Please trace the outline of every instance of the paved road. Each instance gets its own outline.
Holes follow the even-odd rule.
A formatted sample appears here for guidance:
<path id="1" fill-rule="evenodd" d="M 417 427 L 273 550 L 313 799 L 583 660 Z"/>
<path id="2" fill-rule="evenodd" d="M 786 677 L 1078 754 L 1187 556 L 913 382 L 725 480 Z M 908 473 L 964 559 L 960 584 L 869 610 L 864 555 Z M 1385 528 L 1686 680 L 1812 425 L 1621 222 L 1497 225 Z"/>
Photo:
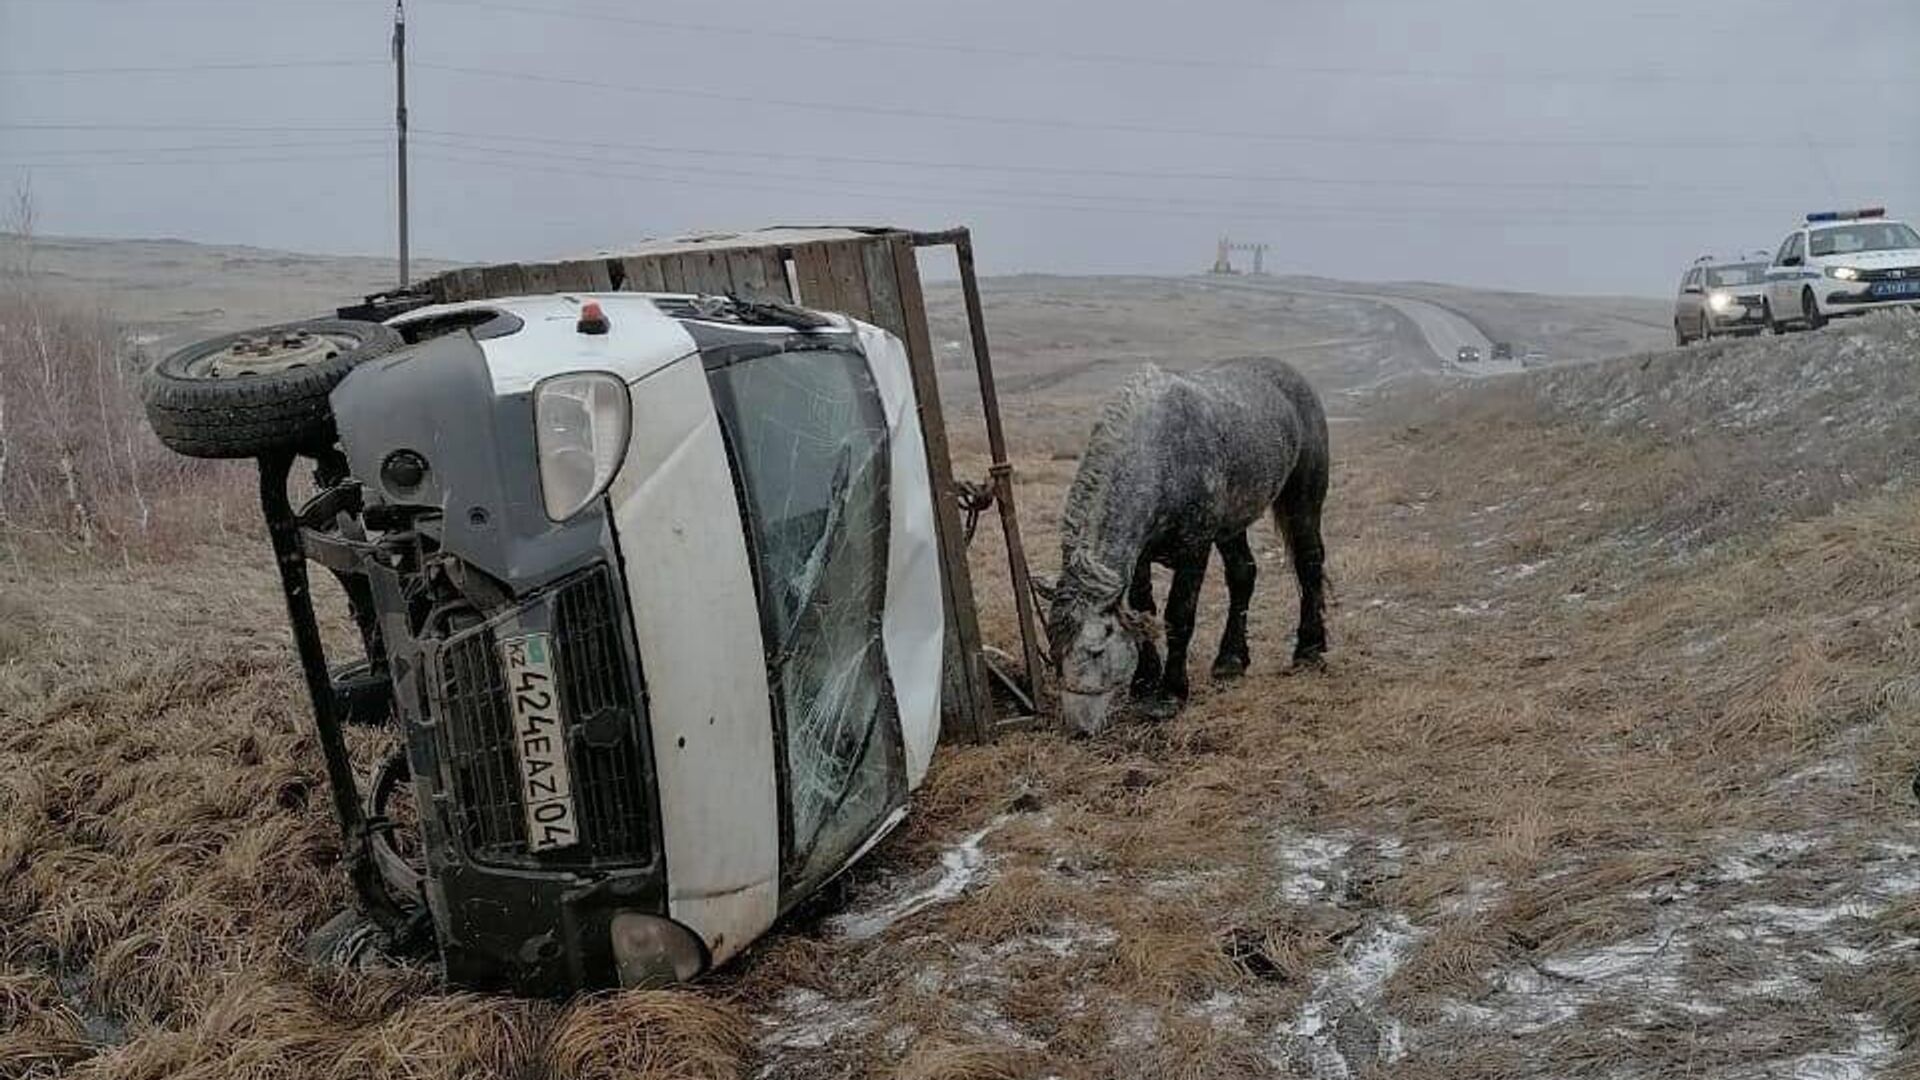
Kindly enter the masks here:
<path id="1" fill-rule="evenodd" d="M 1492 343 L 1479 329 L 1462 316 L 1439 305 L 1417 299 L 1351 290 L 1324 290 L 1267 282 L 1243 281 L 1203 281 L 1206 286 L 1247 291 L 1344 298 L 1388 306 L 1411 320 L 1420 332 L 1433 356 L 1435 367 L 1452 373 L 1478 377 L 1517 373 L 1523 370 L 1518 360 L 1494 362 L 1489 359 Z M 1473 346 L 1483 359 L 1473 364 L 1458 364 L 1454 360 L 1461 346 Z"/>

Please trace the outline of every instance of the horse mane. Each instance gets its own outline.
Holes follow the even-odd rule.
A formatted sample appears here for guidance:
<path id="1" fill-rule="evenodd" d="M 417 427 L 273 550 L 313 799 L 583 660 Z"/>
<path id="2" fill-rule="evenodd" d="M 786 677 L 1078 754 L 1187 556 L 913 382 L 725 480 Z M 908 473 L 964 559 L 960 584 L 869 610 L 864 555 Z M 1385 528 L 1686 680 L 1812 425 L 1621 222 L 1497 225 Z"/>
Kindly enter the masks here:
<path id="1" fill-rule="evenodd" d="M 1126 449 L 1137 444 L 1139 423 L 1172 382 L 1172 376 L 1150 363 L 1132 377 L 1104 404 L 1066 497 L 1061 527 L 1063 557 L 1059 583 L 1062 592 L 1090 602 L 1104 603 L 1118 596 L 1128 585 L 1132 567 L 1111 567 L 1100 560 L 1094 547 L 1107 524 L 1112 506 L 1110 498 L 1117 474 L 1127 460 Z"/>

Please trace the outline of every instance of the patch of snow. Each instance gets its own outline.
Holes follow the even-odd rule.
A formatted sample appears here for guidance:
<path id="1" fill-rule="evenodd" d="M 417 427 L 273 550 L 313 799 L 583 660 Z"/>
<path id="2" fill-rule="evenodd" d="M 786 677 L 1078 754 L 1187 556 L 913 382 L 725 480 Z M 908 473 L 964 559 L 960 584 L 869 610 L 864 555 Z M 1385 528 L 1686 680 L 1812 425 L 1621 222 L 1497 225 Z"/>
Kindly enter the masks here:
<path id="1" fill-rule="evenodd" d="M 1112 928 L 1071 921 L 1055 924 L 1051 933 L 1017 936 L 994 945 L 989 953 L 994 957 L 1002 959 L 1024 952 L 1037 950 L 1047 952 L 1058 958 L 1065 959 L 1087 950 L 1110 947 L 1118 941 L 1118 935 Z"/>
<path id="2" fill-rule="evenodd" d="M 1468 604 L 1457 604 L 1448 609 L 1451 613 L 1464 616 L 1478 616 L 1488 613 L 1492 606 L 1492 601 L 1488 599 L 1477 599 Z"/>
<path id="3" fill-rule="evenodd" d="M 1458 894 L 1445 898 L 1440 905 L 1440 909 L 1444 914 L 1457 917 L 1478 915 L 1490 910 L 1502 890 L 1501 883 L 1488 879 L 1473 879 Z"/>
<path id="4" fill-rule="evenodd" d="M 1685 642 L 1680 649 L 1681 654 L 1690 657 L 1699 657 L 1715 651 L 1727 640 L 1727 635 L 1723 633 Z"/>
<path id="5" fill-rule="evenodd" d="M 1215 883 L 1240 876 L 1238 871 L 1217 869 L 1200 871 L 1186 870 L 1148 880 L 1142 887 L 1147 895 L 1161 899 L 1186 897 L 1203 892 Z"/>
<path id="6" fill-rule="evenodd" d="M 1327 835 L 1313 835 L 1285 832 L 1276 837 L 1276 855 L 1287 871 L 1280 881 L 1281 895 L 1291 903 L 1303 904 L 1327 898 L 1333 894 L 1343 877 L 1341 862 L 1353 848 L 1353 841 L 1350 837 Z"/>
<path id="7" fill-rule="evenodd" d="M 1773 1074 L 1798 1080 L 1868 1080 L 1893 1060 L 1900 1048 L 1900 1039 L 1873 1016 L 1863 1013 L 1852 1016 L 1856 1027 L 1856 1036 L 1853 1045 L 1843 1050 L 1815 1052 L 1798 1056 L 1784 1063 L 1783 1070 Z"/>
<path id="8" fill-rule="evenodd" d="M 865 941 L 877 936 L 902 920 L 934 905 L 952 901 L 964 893 L 988 866 L 989 858 L 980 846 L 985 837 L 1005 824 L 1013 815 L 1004 814 L 996 817 L 983 827 L 965 836 L 956 844 L 941 853 L 940 865 L 927 883 L 870 910 L 843 913 L 828 920 L 828 925 L 851 941 Z"/>
<path id="9" fill-rule="evenodd" d="M 1223 991 L 1215 991 L 1208 999 L 1189 1006 L 1186 1011 L 1189 1016 L 1208 1021 L 1214 1028 L 1237 1034 L 1245 1034 L 1247 1030 L 1243 1013 L 1244 1001 L 1240 996 Z"/>
<path id="10" fill-rule="evenodd" d="M 1345 1080 L 1378 1064 L 1390 1064 L 1404 1055 L 1404 1037 L 1399 1022 L 1379 1009 L 1385 985 L 1409 954 L 1421 935 L 1403 915 L 1395 915 L 1346 941 L 1333 965 L 1315 974 L 1307 1000 L 1281 1036 L 1281 1058 L 1303 1063 L 1312 1076 Z"/>
<path id="11" fill-rule="evenodd" d="M 1159 1013 L 1153 1009 L 1142 1007 L 1131 1007 L 1123 1018 L 1116 1015 L 1111 1030 L 1111 1044 L 1121 1049 L 1146 1048 L 1157 1045 L 1161 1036 L 1162 1022 Z"/>
<path id="12" fill-rule="evenodd" d="M 1715 876 L 1721 881 L 1743 883 L 1755 881 L 1816 846 L 1818 842 L 1813 836 L 1795 833 L 1757 832 L 1729 842 L 1727 851 L 1715 862 Z"/>
<path id="13" fill-rule="evenodd" d="M 869 1017 L 876 1002 L 874 998 L 855 1002 L 836 1001 L 812 989 L 792 987 L 783 992 L 774 1003 L 772 1013 L 759 1017 L 759 1022 L 768 1029 L 758 1041 L 763 1048 L 786 1049 L 817 1049 L 825 1047 L 844 1036 L 864 1033 L 870 1025 Z"/>
<path id="14" fill-rule="evenodd" d="M 1841 920 L 1869 918 L 1877 909 L 1858 900 L 1849 900 L 1826 906 L 1802 906 L 1759 902 L 1740 905 L 1728 910 L 1726 916 L 1737 924 L 1729 929 L 1730 936 L 1738 938 L 1767 938 L 1806 934 L 1824 930 Z"/>
<path id="15" fill-rule="evenodd" d="M 1044 1042 L 1021 1030 L 1004 1017 L 992 1003 L 971 1000 L 952 1003 L 961 1019 L 960 1027 L 967 1033 L 1005 1045 L 1026 1050 L 1039 1050 L 1045 1047 Z"/>

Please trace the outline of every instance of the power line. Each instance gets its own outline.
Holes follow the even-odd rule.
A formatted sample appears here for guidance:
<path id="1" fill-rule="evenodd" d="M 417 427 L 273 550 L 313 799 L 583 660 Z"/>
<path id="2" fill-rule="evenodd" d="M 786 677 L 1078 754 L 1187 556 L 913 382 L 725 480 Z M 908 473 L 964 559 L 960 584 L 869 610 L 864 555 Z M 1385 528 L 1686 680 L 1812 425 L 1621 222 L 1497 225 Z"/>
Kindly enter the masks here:
<path id="1" fill-rule="evenodd" d="M 0 159 L 0 167 L 23 169 L 82 169 L 159 166 L 189 166 L 203 169 L 210 165 L 274 164 L 300 162 L 385 159 L 385 153 L 377 149 L 351 153 L 323 153 L 296 155 L 281 155 L 261 157 L 209 158 L 114 159 L 85 161 L 16 161 Z"/>
<path id="2" fill-rule="evenodd" d="M 343 59 L 315 59 L 308 60 L 221 62 L 188 64 L 110 67 L 24 68 L 0 69 L 0 77 L 75 77 L 100 75 L 201 74 L 247 71 L 381 66 L 384 62 L 377 60 Z"/>
<path id="3" fill-rule="evenodd" d="M 52 122 L 0 122 L 0 130 L 52 131 L 151 132 L 284 133 L 288 132 L 357 133 L 385 133 L 389 128 L 376 125 L 317 125 L 304 122 L 251 125 L 176 123 Z"/>
<path id="4" fill-rule="evenodd" d="M 297 149 L 324 147 L 386 145 L 386 140 L 370 136 L 364 136 L 348 139 L 334 139 L 271 141 L 252 141 L 241 143 L 208 143 L 172 146 L 130 146 L 44 149 L 35 152 L 42 155 L 74 156 L 109 155 L 124 155 L 128 153 L 192 153 L 228 150 L 253 151 L 273 149 Z"/>
<path id="5" fill-rule="evenodd" d="M 1450 220 L 1507 225 L 1551 225 L 1606 228 L 1637 227 L 1669 229 L 1679 223 L 1699 221 L 1699 216 L 1660 218 L 1637 214 L 1582 219 L 1564 216 L 1543 217 L 1507 208 L 1470 208 L 1411 212 L 1395 207 L 1304 207 L 1293 213 L 1270 210 L 1247 211 L 1231 207 L 1186 211 L 1179 207 L 1198 204 L 1178 199 L 1160 200 L 1166 205 L 1141 207 L 1090 205 L 1083 203 L 1014 200 L 991 194 L 971 200 L 980 205 L 1026 209 L 1218 221 L 1222 220 L 1325 221 L 1331 214 L 1343 218 L 1345 223 L 1375 219 L 1398 221 Z M 626 171 L 548 165 L 535 162 L 468 157 L 436 146 L 422 151 L 422 156 L 443 163 L 585 177 L 630 180 L 704 188 L 720 188 L 908 202 L 953 207 L 953 198 L 922 197 L 911 193 L 843 188 L 811 188 L 786 182 L 762 183 L 664 176 Z M 931 190 L 920 184 L 916 190 Z"/>
<path id="6" fill-rule="evenodd" d="M 1634 85 L 1647 83 L 1725 85 L 1725 77 L 1662 69 L 1641 69 L 1629 72 L 1443 69 L 1412 67 L 1369 67 L 1287 63 L 1225 57 L 1198 58 L 1148 54 L 1025 49 L 916 38 L 897 38 L 785 30 L 746 23 L 712 24 L 634 15 L 623 12 L 546 7 L 495 0 L 436 0 L 451 6 L 508 13 L 631 25 L 674 32 L 753 38 L 862 49 L 903 50 L 1087 65 L 1121 65 L 1129 68 L 1158 67 L 1185 70 L 1256 70 L 1317 77 L 1430 80 L 1505 83 Z M 1824 72 L 1792 81 L 1816 81 L 1822 85 L 1888 85 L 1895 80 L 1837 76 Z"/>
<path id="7" fill-rule="evenodd" d="M 1379 204 L 1323 204 L 1255 198 L 1233 199 L 1196 199 L 1186 196 L 1119 194 L 1114 193 L 1016 188 L 969 187 L 863 176 L 847 179 L 854 184 L 885 187 L 905 187 L 917 191 L 943 190 L 959 194 L 1049 198 L 1098 203 L 1164 205 L 1171 201 L 1187 205 L 1211 205 L 1226 208 L 1275 207 L 1296 211 L 1330 211 L 1378 212 Z M 562 153 L 546 150 L 540 153 L 541 159 L 587 163 L 632 165 L 692 174 L 758 178 L 767 177 L 766 171 L 663 163 Z M 515 148 L 481 145 L 471 141 L 424 135 L 422 145 L 524 158 L 524 152 Z M 1395 205 L 1394 209 L 1443 215 L 1476 207 Z M 1489 212 L 1524 213 L 1533 207 L 1485 207 Z M 837 183 L 844 178 L 829 176 L 802 176 L 795 179 Z"/>
<path id="8" fill-rule="evenodd" d="M 1342 145 L 1418 145 L 1515 148 L 1538 147 L 1631 148 L 1678 150 L 1770 149 L 1790 146 L 1799 150 L 1801 141 L 1684 138 L 1670 140 L 1569 138 L 1548 136 L 1526 137 L 1473 137 L 1434 135 L 1347 134 L 1209 129 L 1057 118 L 953 112 L 851 102 L 830 102 L 733 94 L 676 87 L 619 83 L 529 72 L 415 61 L 415 67 L 473 77 L 602 90 L 658 97 L 663 96 L 843 114 L 861 114 L 897 118 L 1040 128 L 1054 130 L 1081 130 L 1184 137 Z M 1865 140 L 1819 142 L 1816 146 L 1840 149 L 1866 144 Z M 1886 134 L 1871 141 L 1873 146 L 1913 140 Z"/>
<path id="9" fill-rule="evenodd" d="M 1722 194 L 1727 190 L 1724 184 L 1647 183 L 1643 182 L 1476 180 L 1412 177 L 1346 176 L 1191 170 L 1149 170 L 950 160 L 937 160 L 681 146 L 677 145 L 572 139 L 526 133 L 471 132 L 413 127 L 415 134 L 519 146 L 527 144 L 709 157 L 811 162 L 949 171 L 1026 173 L 1056 176 L 1288 184 L 1377 188 L 1412 188 L 1448 190 L 1631 191 L 1660 191 Z"/>

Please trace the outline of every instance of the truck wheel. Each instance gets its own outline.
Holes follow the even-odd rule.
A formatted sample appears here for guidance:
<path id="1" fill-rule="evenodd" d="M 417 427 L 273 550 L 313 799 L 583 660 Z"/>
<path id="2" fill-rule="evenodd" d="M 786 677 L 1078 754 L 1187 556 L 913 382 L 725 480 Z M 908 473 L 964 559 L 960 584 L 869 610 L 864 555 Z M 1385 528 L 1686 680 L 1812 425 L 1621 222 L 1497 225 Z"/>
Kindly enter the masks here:
<path id="1" fill-rule="evenodd" d="M 1806 327 L 1811 330 L 1816 330 L 1825 326 L 1827 319 L 1819 310 L 1817 302 L 1811 289 L 1805 288 L 1802 295 L 1802 314 Z"/>
<path id="2" fill-rule="evenodd" d="M 326 447 L 335 436 L 328 395 L 356 364 L 399 349 L 405 342 L 397 331 L 378 323 L 333 319 L 321 319 L 255 329 L 210 339 L 177 351 L 160 360 L 145 376 L 144 393 L 147 416 L 161 442 L 178 453 L 196 458 L 247 458 L 275 452 L 314 450 Z"/>

